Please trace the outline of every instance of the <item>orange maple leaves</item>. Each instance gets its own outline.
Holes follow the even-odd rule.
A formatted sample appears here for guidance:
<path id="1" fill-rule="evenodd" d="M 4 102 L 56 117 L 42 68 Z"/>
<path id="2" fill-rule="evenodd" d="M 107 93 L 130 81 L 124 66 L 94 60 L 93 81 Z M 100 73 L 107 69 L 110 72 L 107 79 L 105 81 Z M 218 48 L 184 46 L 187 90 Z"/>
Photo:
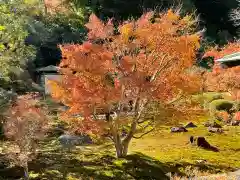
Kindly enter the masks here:
<path id="1" fill-rule="evenodd" d="M 225 57 L 224 56 L 239 52 L 240 50 L 240 43 L 238 42 L 233 42 L 235 43 L 230 43 L 226 45 L 222 48 L 221 49 L 217 47 L 212 48 L 208 51 L 205 53 L 203 57 L 214 57 L 214 61 L 215 60 Z"/>
<path id="2" fill-rule="evenodd" d="M 215 63 L 213 67 L 213 71 L 208 73 L 207 72 L 206 82 L 206 86 L 209 91 L 220 91 L 231 92 L 234 99 L 240 99 L 240 66 L 237 66 L 225 69 L 221 68 L 219 63 Z M 208 57 L 210 56 L 214 57 L 214 61 L 225 56 L 233 53 L 240 52 L 240 43 L 236 42 L 234 43 L 230 43 L 224 47 L 220 49 L 216 48 L 216 47 L 212 49 L 205 53 L 204 57 Z"/>
<path id="3" fill-rule="evenodd" d="M 138 98 L 150 101 L 158 99 L 164 102 L 169 101 L 181 91 L 186 94 L 198 91 L 200 84 L 199 78 L 194 74 L 189 73 L 188 69 L 191 69 L 195 58 L 195 52 L 199 47 L 199 34 L 193 32 L 194 20 L 192 16 L 186 16 L 182 18 L 175 12 L 169 10 L 168 12 L 154 15 L 154 12 L 149 12 L 136 21 L 126 21 L 119 26 L 118 33 L 115 33 L 111 19 L 106 24 L 99 20 L 95 15 L 91 15 L 89 22 L 86 26 L 89 30 L 87 41 L 80 45 L 64 45 L 60 46 L 63 58 L 60 64 L 60 70 L 63 75 L 61 83 L 51 81 L 53 97 L 63 102 L 70 107 L 69 112 L 74 114 L 81 112 L 83 116 L 90 117 L 93 113 L 96 106 L 111 110 L 116 103 L 126 103 L 132 99 Z"/>
<path id="4" fill-rule="evenodd" d="M 22 131 L 35 131 L 35 134 L 32 134 L 32 136 L 36 136 L 38 138 L 40 138 L 40 132 L 39 137 L 37 133 L 47 129 L 48 123 L 46 112 L 43 108 L 37 107 L 37 103 L 39 102 L 39 94 L 35 93 L 30 93 L 28 94 L 22 95 L 17 98 L 11 108 L 8 110 L 7 115 L 7 122 L 5 128 L 6 135 L 9 137 L 13 137 L 17 140 L 22 137 L 22 136 L 24 132 Z M 37 127 L 31 129 L 30 125 L 27 123 L 32 122 Z M 27 136 L 31 134 L 25 134 Z"/>

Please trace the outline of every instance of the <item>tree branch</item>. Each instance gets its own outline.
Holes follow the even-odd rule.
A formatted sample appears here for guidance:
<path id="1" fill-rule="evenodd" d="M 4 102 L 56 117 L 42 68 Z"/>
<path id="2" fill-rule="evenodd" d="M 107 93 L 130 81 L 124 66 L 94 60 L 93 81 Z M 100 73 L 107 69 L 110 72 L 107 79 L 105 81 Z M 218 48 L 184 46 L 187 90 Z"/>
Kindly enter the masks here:
<path id="1" fill-rule="evenodd" d="M 125 138 L 124 138 L 123 142 L 125 143 L 129 143 L 135 132 L 137 127 L 137 123 L 140 113 L 140 98 L 138 97 L 136 101 L 134 110 L 135 112 L 134 119 L 132 123 L 131 124 L 131 128 L 129 132 Z"/>
<path id="2" fill-rule="evenodd" d="M 152 128 L 152 129 L 148 131 L 137 137 L 133 135 L 133 138 L 138 139 L 139 139 L 153 131 L 155 128 Z"/>
<path id="3" fill-rule="evenodd" d="M 180 90 L 180 91 L 177 96 L 177 97 L 167 103 L 167 105 L 171 104 L 179 100 L 183 97 L 183 91 Z"/>
<path id="4" fill-rule="evenodd" d="M 96 106 L 94 106 L 93 109 L 93 116 L 95 120 L 97 120 L 96 111 Z"/>

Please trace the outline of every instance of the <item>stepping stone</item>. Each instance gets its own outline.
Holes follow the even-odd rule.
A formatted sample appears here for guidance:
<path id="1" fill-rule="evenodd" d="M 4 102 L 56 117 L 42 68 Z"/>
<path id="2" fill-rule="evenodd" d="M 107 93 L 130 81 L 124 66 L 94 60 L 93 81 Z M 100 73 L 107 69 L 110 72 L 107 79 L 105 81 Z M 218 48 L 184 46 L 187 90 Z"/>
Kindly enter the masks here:
<path id="1" fill-rule="evenodd" d="M 233 126 L 240 126 L 240 121 L 238 120 L 234 120 L 232 121 L 231 121 L 230 125 Z"/>
<path id="2" fill-rule="evenodd" d="M 197 127 L 194 123 L 190 122 L 184 127 L 187 128 L 193 128 Z"/>
<path id="3" fill-rule="evenodd" d="M 215 152 L 219 152 L 219 149 L 211 145 L 210 144 L 204 137 L 197 137 L 191 136 L 190 139 L 190 143 L 195 146 L 200 147 L 206 150 L 214 151 Z"/>
<path id="4" fill-rule="evenodd" d="M 219 124 L 215 122 L 207 122 L 203 125 L 206 127 L 218 128 L 222 128 L 223 127 Z"/>
<path id="5" fill-rule="evenodd" d="M 178 132 L 188 132 L 188 130 L 184 127 L 172 127 L 171 129 L 171 133 Z"/>
<path id="6" fill-rule="evenodd" d="M 208 131 L 212 133 L 223 133 L 223 129 L 220 128 L 208 127 Z"/>

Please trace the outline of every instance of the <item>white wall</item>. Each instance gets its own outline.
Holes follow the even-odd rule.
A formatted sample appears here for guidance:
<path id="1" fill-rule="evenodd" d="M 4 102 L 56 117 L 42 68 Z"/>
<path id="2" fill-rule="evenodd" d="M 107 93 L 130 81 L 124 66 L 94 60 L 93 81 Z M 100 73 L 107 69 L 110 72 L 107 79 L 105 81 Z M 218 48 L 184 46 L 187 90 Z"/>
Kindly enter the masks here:
<path id="1" fill-rule="evenodd" d="M 47 83 L 48 80 L 52 80 L 59 81 L 61 80 L 61 75 L 55 74 L 47 74 L 45 75 L 44 76 L 45 90 L 45 94 L 49 94 L 51 90 L 50 89 L 49 85 Z"/>

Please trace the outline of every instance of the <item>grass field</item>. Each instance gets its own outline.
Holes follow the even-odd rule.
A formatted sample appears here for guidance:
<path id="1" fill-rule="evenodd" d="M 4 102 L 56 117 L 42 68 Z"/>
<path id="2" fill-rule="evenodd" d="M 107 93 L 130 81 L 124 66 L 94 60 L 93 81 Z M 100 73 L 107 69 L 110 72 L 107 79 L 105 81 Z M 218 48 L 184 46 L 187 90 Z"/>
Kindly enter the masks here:
<path id="1" fill-rule="evenodd" d="M 212 134 L 208 133 L 206 128 L 202 126 L 200 121 L 197 128 L 189 129 L 189 132 L 176 134 L 170 133 L 170 127 L 164 126 L 159 127 L 155 132 L 146 136 L 142 139 L 132 141 L 129 151 L 129 156 L 125 159 L 116 159 L 112 145 L 107 143 L 100 146 L 91 145 L 82 149 L 77 148 L 70 153 L 64 151 L 60 148 L 56 138 L 49 139 L 42 144 L 38 158 L 29 164 L 31 175 L 31 179 L 62 179 L 75 180 L 79 179 L 90 180 L 94 180 L 115 179 L 119 180 L 134 179 L 169 179 L 165 174 L 169 172 L 176 173 L 180 176 L 191 176 L 195 174 L 199 175 L 217 173 L 228 171 L 232 171 L 240 167 L 240 127 L 224 127 L 226 133 L 222 134 Z M 199 136 L 203 136 L 213 145 L 219 148 L 221 152 L 213 152 L 190 146 L 188 140 L 190 135 Z M 0 169 L 0 176 L 4 179 L 15 179 L 23 175 L 22 169 L 16 168 Z M 203 163 L 198 163 L 197 160 L 207 160 Z"/>

